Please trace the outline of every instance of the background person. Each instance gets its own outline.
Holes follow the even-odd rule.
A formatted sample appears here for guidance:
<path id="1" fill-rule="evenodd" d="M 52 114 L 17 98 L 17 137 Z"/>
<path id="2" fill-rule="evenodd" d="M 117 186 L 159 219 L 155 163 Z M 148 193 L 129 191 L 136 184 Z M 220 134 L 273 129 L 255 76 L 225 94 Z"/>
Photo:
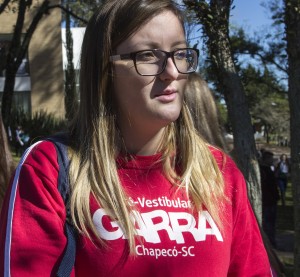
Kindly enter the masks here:
<path id="1" fill-rule="evenodd" d="M 196 128 L 199 132 L 207 141 L 213 145 L 217 146 L 226 151 L 227 147 L 224 137 L 222 127 L 221 129 L 217 106 L 212 92 L 208 86 L 207 82 L 201 78 L 200 74 L 196 73 L 193 73 L 189 75 L 188 81 L 186 86 L 184 98 L 188 106 L 190 111 Z"/>
<path id="2" fill-rule="evenodd" d="M 276 229 L 277 204 L 279 198 L 279 194 L 275 174 L 272 168 L 274 164 L 274 154 L 269 151 L 264 151 L 262 155 L 260 166 L 261 182 L 262 194 L 262 223 L 263 229 L 268 237 L 273 247 L 276 248 L 276 241 L 275 237 Z"/>
<path id="3" fill-rule="evenodd" d="M 182 15 L 171 0 L 109 0 L 96 12 L 89 22 L 85 32 L 81 57 L 80 98 L 80 107 L 69 131 L 69 150 L 71 162 L 69 172 L 71 188 L 70 208 L 74 224 L 79 232 L 75 266 L 71 276 L 200 276 L 271 276 L 270 267 L 254 215 L 248 200 L 244 178 L 232 160 L 221 151 L 211 146 L 197 134 L 187 106 L 183 101 L 184 88 L 189 74 L 196 70 L 198 62 L 198 50 L 187 48 Z M 16 197 L 7 196 L 0 221 L 0 272 L 9 272 L 13 276 L 54 276 L 66 244 L 64 225 L 66 218 L 65 206 L 57 189 L 58 166 L 56 152 L 52 143 L 45 140 L 32 146 L 22 160 L 9 191 Z"/>
<path id="4" fill-rule="evenodd" d="M 25 149 L 23 140 L 24 132 L 22 126 L 18 125 L 15 131 L 15 150 L 16 156 L 21 156 L 23 154 L 24 150 Z"/>
<path id="5" fill-rule="evenodd" d="M 286 154 L 282 154 L 280 157 L 280 160 L 276 167 L 275 172 L 278 181 L 278 185 L 280 190 L 281 201 L 283 206 L 285 206 L 285 197 L 287 186 L 288 180 L 289 168 L 290 168 L 288 159 Z"/>
<path id="6" fill-rule="evenodd" d="M 28 145 L 30 139 L 29 135 L 26 134 L 23 129 L 21 125 L 18 125 L 15 132 L 16 142 L 15 148 L 15 152 L 17 156 L 21 156 L 25 150 Z"/>

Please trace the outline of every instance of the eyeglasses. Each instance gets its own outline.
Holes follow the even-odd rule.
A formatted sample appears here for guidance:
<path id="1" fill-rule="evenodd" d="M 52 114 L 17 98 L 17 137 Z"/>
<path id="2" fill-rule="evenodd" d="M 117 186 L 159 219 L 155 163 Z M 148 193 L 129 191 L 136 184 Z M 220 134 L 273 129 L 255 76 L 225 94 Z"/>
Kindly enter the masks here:
<path id="1" fill-rule="evenodd" d="M 188 74 L 196 71 L 198 64 L 199 50 L 192 48 L 181 48 L 170 52 L 165 51 L 157 49 L 143 50 L 126 54 L 116 55 L 111 56 L 110 59 L 111 61 L 126 60 L 128 59 L 133 60 L 135 68 L 138 74 L 144 76 L 155 76 L 161 74 L 165 69 L 167 63 L 167 59 L 171 58 L 179 73 Z"/>

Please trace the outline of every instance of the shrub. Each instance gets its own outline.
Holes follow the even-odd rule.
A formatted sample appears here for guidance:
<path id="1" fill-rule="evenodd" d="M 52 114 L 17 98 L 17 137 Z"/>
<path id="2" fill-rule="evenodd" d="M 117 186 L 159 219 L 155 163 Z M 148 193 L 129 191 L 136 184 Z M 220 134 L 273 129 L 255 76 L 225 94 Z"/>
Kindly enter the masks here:
<path id="1" fill-rule="evenodd" d="M 39 111 L 35 113 L 31 116 L 31 115 L 21 110 L 14 110 L 12 114 L 11 123 L 11 127 L 13 138 L 15 135 L 15 131 L 18 125 L 22 126 L 25 133 L 30 136 L 30 143 L 33 143 L 42 138 L 64 130 L 66 129 L 66 124 L 67 124 L 66 120 L 56 117 L 52 114 L 50 114 L 44 111 Z"/>

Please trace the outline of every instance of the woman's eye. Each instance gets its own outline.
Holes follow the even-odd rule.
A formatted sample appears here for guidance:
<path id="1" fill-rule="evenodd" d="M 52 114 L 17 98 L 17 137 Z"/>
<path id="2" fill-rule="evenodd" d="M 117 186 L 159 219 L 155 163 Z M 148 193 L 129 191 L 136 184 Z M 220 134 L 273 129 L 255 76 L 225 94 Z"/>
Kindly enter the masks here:
<path id="1" fill-rule="evenodd" d="M 140 53 L 136 56 L 136 60 L 139 61 L 153 61 L 157 60 L 157 58 L 152 51 L 145 51 Z"/>
<path id="2" fill-rule="evenodd" d="M 177 59 L 180 60 L 188 58 L 187 57 L 187 52 L 185 51 L 180 51 L 176 52 L 174 56 L 176 60 Z"/>

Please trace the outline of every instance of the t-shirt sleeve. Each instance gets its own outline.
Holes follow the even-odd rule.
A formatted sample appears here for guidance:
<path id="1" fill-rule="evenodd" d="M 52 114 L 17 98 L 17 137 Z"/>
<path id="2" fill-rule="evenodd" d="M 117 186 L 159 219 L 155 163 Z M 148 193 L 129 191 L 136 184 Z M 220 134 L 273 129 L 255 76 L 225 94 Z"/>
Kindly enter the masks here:
<path id="1" fill-rule="evenodd" d="M 58 167 L 56 151 L 54 145 L 49 142 L 41 142 L 29 148 L 22 158 L 17 168 L 6 197 L 1 214 L 0 229 L 0 276 L 55 276 L 61 258 L 66 244 L 66 238 L 64 234 L 64 224 L 66 216 L 65 207 L 63 200 L 57 188 Z"/>
<path id="2" fill-rule="evenodd" d="M 228 276 L 272 276 L 268 258 L 262 239 L 255 215 L 254 214 L 247 195 L 247 187 L 243 176 L 234 163 L 230 159 L 226 166 L 226 178 L 231 190 L 232 212 L 232 240 L 230 264 L 228 274 Z"/>

